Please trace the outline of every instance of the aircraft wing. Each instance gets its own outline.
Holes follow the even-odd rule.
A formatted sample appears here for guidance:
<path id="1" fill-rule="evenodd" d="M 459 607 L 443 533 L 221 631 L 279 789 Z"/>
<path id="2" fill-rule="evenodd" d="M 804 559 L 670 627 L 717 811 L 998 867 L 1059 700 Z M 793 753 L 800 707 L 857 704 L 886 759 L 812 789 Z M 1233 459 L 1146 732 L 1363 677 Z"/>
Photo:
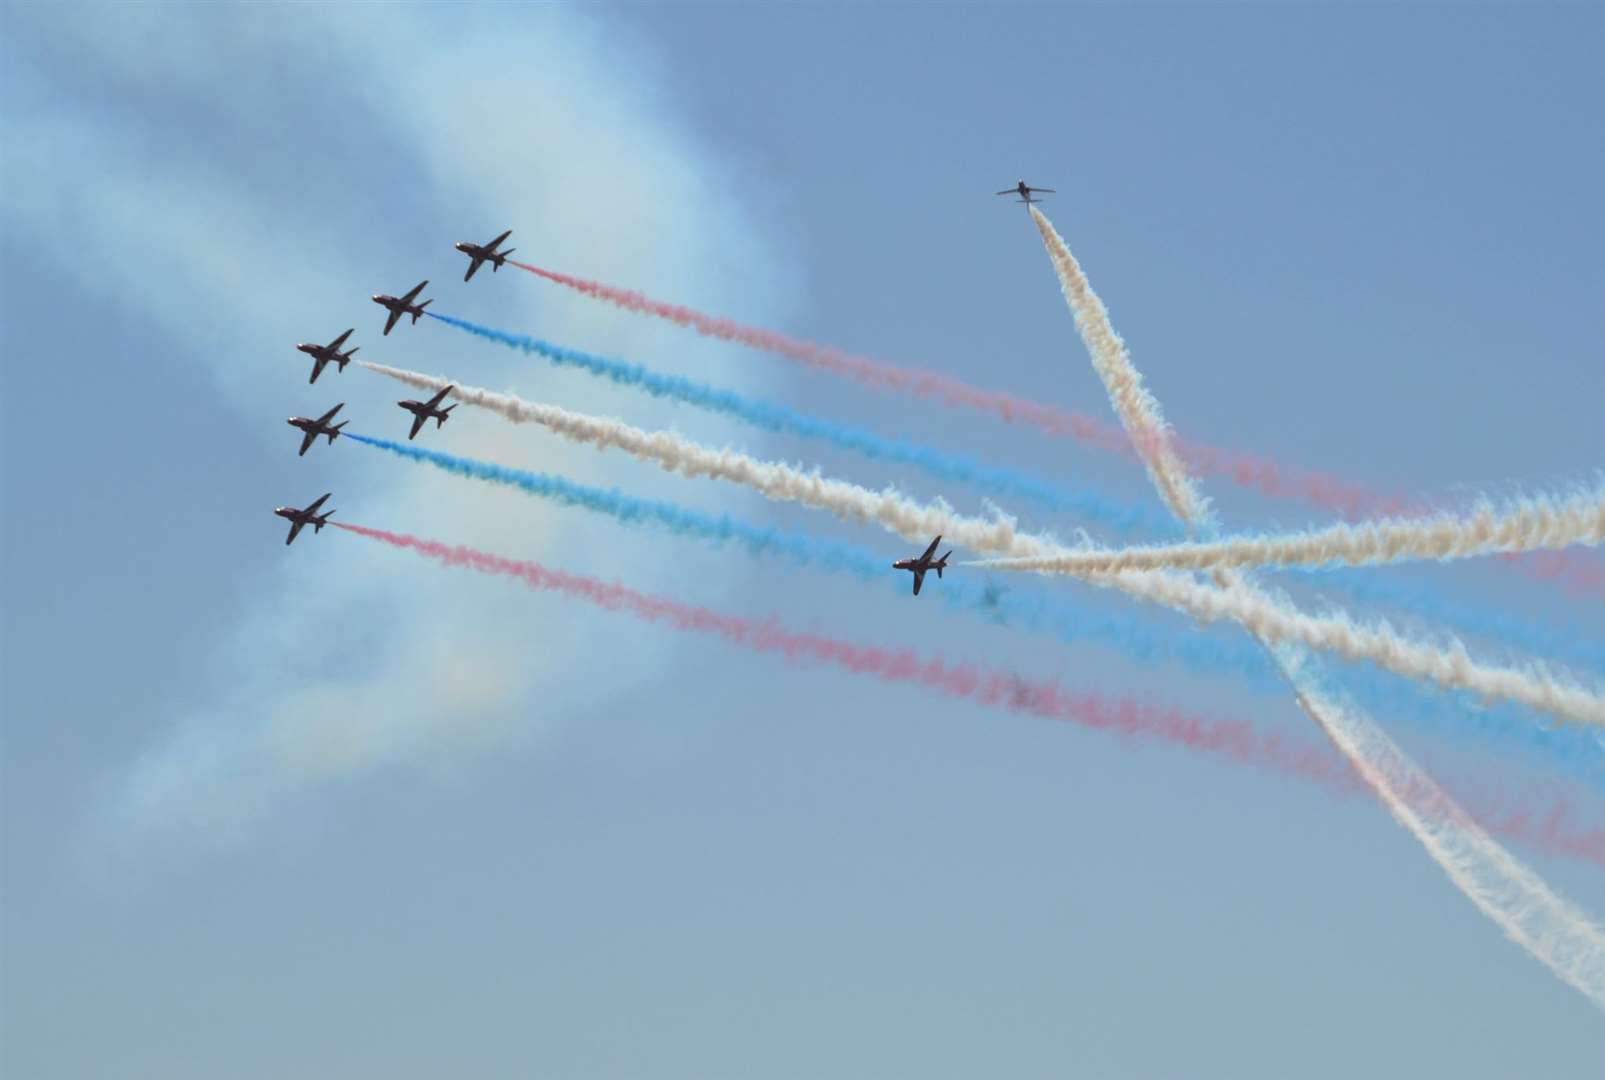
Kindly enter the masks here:
<path id="1" fill-rule="evenodd" d="M 414 438 L 428 418 L 427 413 L 420 411 L 414 417 L 408 438 L 410 440 Z"/>
<path id="2" fill-rule="evenodd" d="M 336 415 L 343 406 L 343 402 L 329 410 L 318 419 L 318 424 L 326 424 Z"/>
<path id="3" fill-rule="evenodd" d="M 341 334 L 324 348 L 329 351 L 337 351 L 355 329 L 351 328 Z"/>
<path id="4" fill-rule="evenodd" d="M 484 256 L 471 256 L 471 261 L 463 279 L 465 282 L 469 281 L 480 266 L 484 260 Z"/>
<path id="5" fill-rule="evenodd" d="M 1002 195 L 1017 194 L 1018 190 L 1016 187 L 994 193 L 997 195 Z"/>
<path id="6" fill-rule="evenodd" d="M 411 303 L 428 284 L 428 280 L 426 278 L 401 298 L 404 303 Z"/>
<path id="7" fill-rule="evenodd" d="M 384 336 L 388 334 L 397 322 L 402 313 L 400 307 L 390 309 L 383 332 Z"/>
<path id="8" fill-rule="evenodd" d="M 325 493 L 306 508 L 303 513 L 310 515 L 314 513 L 327 499 L 331 497 L 332 493 Z"/>
<path id="9" fill-rule="evenodd" d="M 449 385 L 438 392 L 427 402 L 427 408 L 432 410 L 438 407 L 449 392 L 450 393 L 455 387 Z"/>
<path id="10" fill-rule="evenodd" d="M 921 557 L 922 562 L 930 560 L 934 554 L 942 538 L 941 534 L 938 534 Z"/>
<path id="11" fill-rule="evenodd" d="M 913 573 L 913 595 L 919 595 L 925 574 L 924 569 L 916 569 Z"/>
<path id="12" fill-rule="evenodd" d="M 314 361 L 314 366 L 309 379 L 309 383 L 315 383 L 317 379 L 325 367 L 329 360 L 328 355 L 320 353 L 315 356 Z"/>
<path id="13" fill-rule="evenodd" d="M 297 536 L 305 523 L 303 520 L 292 520 L 289 533 L 286 540 L 286 545 L 291 544 Z"/>
<path id="14" fill-rule="evenodd" d="M 508 229 L 484 246 L 487 252 L 492 252 L 504 241 L 510 236 L 512 230 Z"/>
<path id="15" fill-rule="evenodd" d="M 304 456 L 307 451 L 314 442 L 318 433 L 315 429 L 304 433 L 303 438 L 298 454 L 300 456 Z"/>
<path id="16" fill-rule="evenodd" d="M 1056 193 L 1055 189 L 1051 189 L 1036 187 L 1028 187 L 1028 190 L 1032 192 L 1049 193 Z"/>

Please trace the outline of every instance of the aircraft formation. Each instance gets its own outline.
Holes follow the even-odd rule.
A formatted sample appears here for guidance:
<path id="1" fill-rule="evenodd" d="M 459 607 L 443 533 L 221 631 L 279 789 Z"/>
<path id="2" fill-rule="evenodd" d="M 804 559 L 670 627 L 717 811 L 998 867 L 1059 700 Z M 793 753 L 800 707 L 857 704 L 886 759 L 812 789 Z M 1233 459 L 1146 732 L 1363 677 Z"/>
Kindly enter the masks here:
<path id="1" fill-rule="evenodd" d="M 415 325 L 433 299 L 417 300 L 429 283 L 427 278 L 402 295 L 374 294 L 370 299 L 388 310 L 381 335 L 388 336 L 404 315 Z M 470 259 L 463 281 L 470 281 L 483 264 L 490 263 L 493 272 L 498 271 L 515 249 L 500 247 L 512 235 L 510 228 L 484 244 L 457 242 L 453 248 Z M 330 362 L 342 373 L 359 347 L 341 351 L 355 327 L 347 329 L 327 344 L 299 343 L 297 350 L 312 357 L 313 365 L 309 382 L 314 384 Z M 287 423 L 303 433 L 298 455 L 304 456 L 322 435 L 332 444 L 349 421 L 331 422 L 344 406 L 341 402 L 317 418 L 289 417 Z M 430 418 L 441 428 L 456 405 L 441 407 L 443 400 L 456 388 L 448 385 L 426 401 L 402 400 L 396 404 L 413 415 L 407 439 L 414 440 Z M 912 594 L 918 596 L 928 571 L 934 570 L 941 579 L 952 551 L 934 558 L 942 536 L 937 534 L 923 554 L 894 562 L 891 568 L 912 573 Z M 318 512 L 333 493 L 326 493 L 305 508 L 276 507 L 275 514 L 292 522 L 285 545 L 292 543 L 306 525 L 312 525 L 316 534 L 335 511 Z M 1020 203 L 1035 203 L 1034 194 L 1053 193 L 1053 189 L 1033 187 L 1020 180 L 1015 187 L 995 193 L 999 195 L 1018 195 Z"/>

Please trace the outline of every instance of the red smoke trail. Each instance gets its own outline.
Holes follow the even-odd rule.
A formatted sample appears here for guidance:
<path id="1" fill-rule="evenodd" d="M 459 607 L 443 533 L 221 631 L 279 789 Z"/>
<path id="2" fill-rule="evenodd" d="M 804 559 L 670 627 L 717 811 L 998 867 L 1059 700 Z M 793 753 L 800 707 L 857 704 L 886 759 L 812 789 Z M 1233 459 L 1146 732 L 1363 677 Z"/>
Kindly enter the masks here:
<path id="1" fill-rule="evenodd" d="M 1003 392 L 983 390 L 946 375 L 899 366 L 654 299 L 643 294 L 508 259 L 508 263 L 553 282 L 633 312 L 656 316 L 710 337 L 736 342 L 842 375 L 869 386 L 936 399 L 951 407 L 968 407 L 1014 423 L 1025 423 L 1054 435 L 1141 460 L 1137 449 L 1122 428 L 1090 415 L 1066 411 Z M 1174 438 L 1172 444 L 1196 477 L 1218 476 L 1268 497 L 1304 501 L 1352 520 L 1381 515 L 1407 515 L 1414 509 L 1408 499 L 1374 492 L 1322 472 L 1288 468 L 1245 452 Z M 1557 552 L 1508 558 L 1531 576 L 1560 581 L 1574 589 L 1605 596 L 1605 567 L 1579 553 Z"/>
<path id="2" fill-rule="evenodd" d="M 1207 717 L 1127 699 L 1064 691 L 1057 683 L 916 654 L 908 649 L 888 650 L 785 629 L 772 619 L 759 622 L 636 591 L 620 584 L 545 568 L 539 564 L 348 523 L 330 522 L 334 527 L 461 568 L 513 578 L 536 590 L 559 593 L 647 621 L 717 637 L 753 651 L 780 654 L 792 661 L 814 661 L 891 682 L 919 684 L 951 697 L 1128 736 L 1146 736 L 1300 777 L 1345 794 L 1361 794 L 1361 782 L 1327 746 L 1255 731 L 1247 722 Z M 1485 828 L 1526 841 L 1541 849 L 1605 865 L 1605 831 L 1574 824 L 1569 806 L 1560 801 L 1545 815 L 1487 799 L 1490 809 L 1474 815 Z M 1405 793 L 1424 803 L 1424 793 Z"/>

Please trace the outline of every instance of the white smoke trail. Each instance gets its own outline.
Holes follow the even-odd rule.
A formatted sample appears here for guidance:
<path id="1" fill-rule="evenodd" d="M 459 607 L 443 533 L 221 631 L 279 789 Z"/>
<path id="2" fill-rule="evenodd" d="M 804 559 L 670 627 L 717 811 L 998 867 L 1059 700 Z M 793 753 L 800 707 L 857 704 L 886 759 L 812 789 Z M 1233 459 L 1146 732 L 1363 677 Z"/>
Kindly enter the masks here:
<path id="1" fill-rule="evenodd" d="M 1399 822 L 1410 832 L 1471 902 L 1555 975 L 1590 999 L 1597 1007 L 1605 1008 L 1605 931 L 1487 835 L 1361 711 L 1318 686 L 1303 649 L 1285 645 L 1275 648 L 1258 632 L 1291 683 L 1303 710 L 1323 731 Z M 1029 209 L 1043 237 L 1083 337 L 1120 417 L 1139 445 L 1166 429 L 1156 401 L 1141 388 L 1141 381 L 1068 248 L 1035 206 Z M 1175 456 L 1157 453 L 1147 458 L 1157 488 L 1178 517 L 1189 524 L 1205 524 L 1207 509 Z M 1252 583 L 1231 570 L 1217 570 L 1214 579 L 1221 594 L 1246 602 L 1258 598 Z M 1437 811 L 1429 821 L 1403 793 L 1422 792 Z"/>
<path id="2" fill-rule="evenodd" d="M 1063 555 L 1042 558 L 989 560 L 973 564 L 993 568 L 1089 575 L 1135 570 L 1210 570 L 1231 567 L 1321 566 L 1330 564 L 1369 565 L 1411 560 L 1450 560 L 1493 554 L 1556 549 L 1575 544 L 1597 545 L 1605 541 L 1605 486 L 1563 498 L 1537 496 L 1519 499 L 1500 509 L 1483 500 L 1470 515 L 1439 514 L 1428 518 L 1385 520 L 1355 525 L 1342 524 L 1288 535 L 1232 538 L 1218 541 L 1071 551 Z"/>
<path id="3" fill-rule="evenodd" d="M 1053 540 L 1017 532 L 1014 520 L 1000 515 L 990 521 L 961 515 L 945 504 L 921 504 L 892 489 L 877 491 L 784 464 L 763 461 L 734 450 L 709 448 L 671 432 L 649 432 L 616 420 L 591 416 L 414 372 L 364 362 L 365 367 L 420 389 L 439 390 L 451 386 L 454 399 L 491 410 L 514 422 L 533 422 L 569 439 L 603 448 L 613 446 L 687 477 L 708 476 L 744 485 L 774 500 L 796 502 L 856 522 L 872 522 L 921 545 L 938 532 L 957 545 L 977 551 L 1024 557 L 1060 557 L 1067 550 Z M 1474 661 L 1458 642 L 1445 649 L 1412 641 L 1383 622 L 1362 625 L 1340 616 L 1308 616 L 1292 606 L 1257 593 L 1224 594 L 1181 575 L 1133 572 L 1098 576 L 1094 583 L 1119 589 L 1136 598 L 1167 605 L 1202 621 L 1239 620 L 1269 642 L 1299 644 L 1333 652 L 1352 660 L 1368 660 L 1389 671 L 1494 698 L 1517 701 L 1568 720 L 1605 725 L 1605 696 L 1538 668 L 1501 667 Z"/>

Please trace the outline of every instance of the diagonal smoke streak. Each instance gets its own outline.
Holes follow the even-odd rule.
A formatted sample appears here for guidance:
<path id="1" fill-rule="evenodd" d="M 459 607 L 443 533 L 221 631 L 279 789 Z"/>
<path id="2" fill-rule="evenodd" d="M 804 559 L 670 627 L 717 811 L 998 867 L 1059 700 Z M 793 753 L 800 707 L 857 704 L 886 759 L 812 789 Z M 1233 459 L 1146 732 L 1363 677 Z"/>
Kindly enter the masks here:
<path id="1" fill-rule="evenodd" d="M 708 337 L 739 343 L 855 380 L 870 387 L 939 400 L 952 407 L 966 407 L 1110 451 L 1137 455 L 1150 465 L 1163 453 L 1171 466 L 1184 459 L 1194 475 L 1217 476 L 1269 497 L 1302 499 L 1353 520 L 1367 515 L 1408 513 L 1413 505 L 1400 497 L 1385 497 L 1321 473 L 1293 470 L 1246 453 L 1178 440 L 1162 429 L 1135 441 L 1101 420 L 1082 413 L 1071 413 L 1018 396 L 974 387 L 946 375 L 898 366 L 648 297 L 641 293 L 569 275 L 510 259 L 509 264 L 587 296 L 615 305 L 625 310 L 664 319 Z M 1533 577 L 1565 581 L 1570 590 L 1605 595 L 1605 568 L 1574 553 L 1555 553 L 1518 562 L 1519 568 Z M 1111 393 L 1145 395 L 1134 367 L 1109 368 Z M 1061 279 L 1076 278 L 1092 304 L 1102 307 L 1071 258 L 1061 270 Z M 1163 481 L 1149 469 L 1160 487 L 1181 482 L 1197 498 L 1186 469 L 1167 470 Z M 1121 355 L 1124 350 L 1105 317 L 1088 324 L 1093 332 L 1107 333 Z M 1180 490 L 1166 493 L 1167 504 L 1186 494 Z M 1050 258 L 1058 259 L 1049 241 Z"/>
<path id="2" fill-rule="evenodd" d="M 1174 522 L 1137 507 L 1121 504 L 1087 491 L 1068 491 L 1012 469 L 991 467 L 930 447 L 887 438 L 773 403 L 754 399 L 692 379 L 655 372 L 642 365 L 560 346 L 528 335 L 510 333 L 444 314 L 425 312 L 429 317 L 477 336 L 543 358 L 555 364 L 575 368 L 658 397 L 685 403 L 773 432 L 821 440 L 866 457 L 912 466 L 941 479 L 982 486 L 992 495 L 1011 495 L 1031 500 L 1054 511 L 1069 512 L 1127 533 L 1140 529 L 1175 534 Z"/>
<path id="3" fill-rule="evenodd" d="M 1000 515 L 990 520 L 961 516 L 944 503 L 921 504 L 890 488 L 878 492 L 784 464 L 763 461 L 731 449 L 715 450 L 669 432 L 648 432 L 616 420 L 595 417 L 414 372 L 359 361 L 365 367 L 415 387 L 438 390 L 454 385 L 453 398 L 490 410 L 513 422 L 535 422 L 566 438 L 601 448 L 616 447 L 680 475 L 713 477 L 741 484 L 777 501 L 788 501 L 831 512 L 848 521 L 874 523 L 917 543 L 939 533 L 961 546 L 982 552 L 1027 557 L 1059 555 L 1067 549 L 1053 541 L 1017 532 L 1013 519 Z M 1361 625 L 1343 616 L 1312 616 L 1257 592 L 1226 594 L 1179 575 L 1135 572 L 1097 577 L 1093 583 L 1116 588 L 1136 598 L 1164 604 L 1204 621 L 1242 621 L 1265 639 L 1333 651 L 1350 660 L 1368 660 L 1393 673 L 1492 698 L 1515 701 L 1569 720 L 1605 725 L 1605 696 L 1539 667 L 1503 667 L 1474 661 L 1459 642 L 1442 648 L 1410 640 L 1384 622 Z"/>
<path id="4" fill-rule="evenodd" d="M 1228 538 L 1214 541 L 1107 549 L 1078 550 L 1042 559 L 1001 559 L 974 563 L 991 568 L 1092 575 L 1134 570 L 1209 570 L 1233 568 L 1362 566 L 1412 560 L 1447 560 L 1605 542 L 1605 490 L 1604 486 L 1563 498 L 1537 496 L 1519 499 L 1500 509 L 1485 500 L 1467 515 L 1440 514 L 1426 519 L 1387 520 L 1356 525 L 1341 524 L 1294 534 Z"/>
<path id="5" fill-rule="evenodd" d="M 1605 1009 L 1605 931 L 1504 850 L 1399 749 L 1370 718 L 1319 683 L 1305 650 L 1274 642 L 1250 627 L 1276 656 L 1304 709 L 1400 823 L 1410 831 L 1461 891 L 1508 935 L 1560 978 Z M 1156 401 L 1144 391 L 1122 343 L 1108 324 L 1107 314 L 1064 242 L 1035 206 L 1028 208 L 1042 236 L 1082 335 L 1123 423 L 1145 454 L 1157 486 L 1171 508 L 1190 525 L 1208 525 L 1207 508 L 1174 457 L 1164 453 L 1166 429 Z M 1220 593 L 1250 601 L 1259 596 L 1252 583 L 1229 570 L 1219 570 L 1214 577 Z M 1427 793 L 1435 815 L 1430 820 L 1411 800 L 1410 793 Z"/>
<path id="6" fill-rule="evenodd" d="M 334 527 L 456 567 L 512 578 L 535 590 L 553 592 L 646 621 L 720 638 L 729 644 L 798 661 L 810 661 L 895 683 L 914 683 L 951 697 L 1130 737 L 1144 737 L 1300 778 L 1345 794 L 1355 791 L 1353 775 L 1323 748 L 1273 733 L 1260 733 L 1243 721 L 1201 716 L 1137 701 L 1069 691 L 1057 684 L 901 649 L 884 649 L 786 629 L 773 620 L 755 621 L 633 590 L 623 585 L 545 568 L 540 564 L 348 523 L 331 523 Z M 1491 826 L 1550 852 L 1605 865 L 1605 833 L 1595 827 L 1569 828 L 1570 807 L 1559 801 L 1539 815 L 1521 808 L 1500 807 L 1490 798 L 1487 816 Z M 1421 811 L 1426 815 L 1440 809 L 1424 790 Z"/>

